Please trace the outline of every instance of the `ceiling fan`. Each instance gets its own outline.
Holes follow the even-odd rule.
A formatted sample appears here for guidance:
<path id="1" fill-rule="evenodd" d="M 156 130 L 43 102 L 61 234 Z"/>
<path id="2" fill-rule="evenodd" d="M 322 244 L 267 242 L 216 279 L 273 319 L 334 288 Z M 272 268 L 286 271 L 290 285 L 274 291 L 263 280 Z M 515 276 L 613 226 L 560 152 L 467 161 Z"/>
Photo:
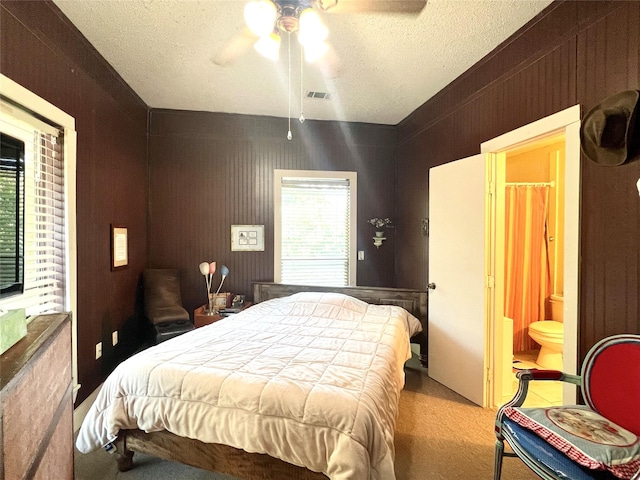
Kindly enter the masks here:
<path id="1" fill-rule="evenodd" d="M 318 13 L 388 13 L 419 14 L 426 4 L 428 0 L 255 0 L 247 2 L 244 9 L 245 27 L 228 42 L 212 59 L 215 64 L 224 66 L 229 64 L 248 51 L 252 46 L 261 54 L 267 58 L 277 60 L 279 55 L 281 38 L 284 34 L 296 34 L 303 48 L 305 57 L 308 62 L 313 62 L 323 57 L 330 57 L 327 53 L 332 50 L 327 40 L 328 30 Z M 335 63 L 335 54 L 332 61 Z"/>

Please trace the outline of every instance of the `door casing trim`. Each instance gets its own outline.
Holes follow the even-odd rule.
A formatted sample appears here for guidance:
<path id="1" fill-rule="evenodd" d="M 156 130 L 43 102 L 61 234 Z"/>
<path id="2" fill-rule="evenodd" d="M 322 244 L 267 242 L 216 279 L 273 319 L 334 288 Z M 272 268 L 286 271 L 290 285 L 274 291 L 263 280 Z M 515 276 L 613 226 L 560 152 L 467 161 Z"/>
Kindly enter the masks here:
<path id="1" fill-rule="evenodd" d="M 499 152 L 512 149 L 541 137 L 563 130 L 565 134 L 565 240 L 564 259 L 565 265 L 564 288 L 564 323 L 563 372 L 577 374 L 578 360 L 579 259 L 580 255 L 580 240 L 579 236 L 580 218 L 580 145 L 579 134 L 581 115 L 581 105 L 575 105 L 566 109 L 494 138 L 481 144 L 481 152 L 495 159 Z M 487 320 L 487 328 L 486 337 L 493 346 L 487 350 L 489 357 L 486 362 L 491 372 L 490 377 L 493 381 L 489 392 L 491 405 L 497 406 L 497 402 L 501 402 L 502 380 L 502 369 L 497 361 L 502 353 L 502 342 L 494 340 L 502 338 L 502 322 Z M 563 403 L 574 403 L 576 399 L 577 389 L 572 385 L 563 385 Z M 487 312 L 494 311 L 497 315 L 494 292 L 492 299 L 493 305 L 487 307 Z"/>

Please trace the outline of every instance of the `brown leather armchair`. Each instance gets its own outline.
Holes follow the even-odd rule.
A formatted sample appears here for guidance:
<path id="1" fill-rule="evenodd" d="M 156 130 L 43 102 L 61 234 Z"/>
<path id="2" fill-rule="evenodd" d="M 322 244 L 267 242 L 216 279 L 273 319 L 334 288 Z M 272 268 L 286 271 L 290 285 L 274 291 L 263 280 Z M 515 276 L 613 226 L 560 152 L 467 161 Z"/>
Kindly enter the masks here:
<path id="1" fill-rule="evenodd" d="M 177 269 L 148 269 L 143 272 L 144 307 L 146 317 L 153 327 L 155 344 L 194 329 L 194 326 L 190 319 L 189 314 L 183 306 L 181 298 L 179 273 Z"/>

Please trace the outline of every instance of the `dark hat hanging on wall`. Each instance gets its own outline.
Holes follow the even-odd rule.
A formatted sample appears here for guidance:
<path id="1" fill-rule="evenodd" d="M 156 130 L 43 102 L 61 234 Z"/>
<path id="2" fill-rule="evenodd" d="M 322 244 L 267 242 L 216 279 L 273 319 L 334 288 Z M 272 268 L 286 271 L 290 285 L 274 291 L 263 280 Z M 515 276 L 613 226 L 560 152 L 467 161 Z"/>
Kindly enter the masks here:
<path id="1" fill-rule="evenodd" d="M 615 166 L 623 164 L 633 153 L 634 148 L 638 143 L 639 133 L 635 127 L 639 104 L 640 92 L 635 90 L 621 92 L 607 98 L 590 110 L 582 120 L 580 134 L 582 150 L 587 157 L 597 164 L 607 166 Z"/>

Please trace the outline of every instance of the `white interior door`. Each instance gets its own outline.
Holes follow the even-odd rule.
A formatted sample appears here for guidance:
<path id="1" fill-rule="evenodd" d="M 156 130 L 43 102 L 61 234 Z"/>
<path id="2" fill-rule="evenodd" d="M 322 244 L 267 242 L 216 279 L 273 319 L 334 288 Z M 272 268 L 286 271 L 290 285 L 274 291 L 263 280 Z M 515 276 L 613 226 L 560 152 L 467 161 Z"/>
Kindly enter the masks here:
<path id="1" fill-rule="evenodd" d="M 436 287 L 429 290 L 428 372 L 430 377 L 481 406 L 487 406 L 486 392 L 485 343 L 485 206 L 486 184 L 485 155 L 478 155 L 429 169 L 429 282 Z"/>

